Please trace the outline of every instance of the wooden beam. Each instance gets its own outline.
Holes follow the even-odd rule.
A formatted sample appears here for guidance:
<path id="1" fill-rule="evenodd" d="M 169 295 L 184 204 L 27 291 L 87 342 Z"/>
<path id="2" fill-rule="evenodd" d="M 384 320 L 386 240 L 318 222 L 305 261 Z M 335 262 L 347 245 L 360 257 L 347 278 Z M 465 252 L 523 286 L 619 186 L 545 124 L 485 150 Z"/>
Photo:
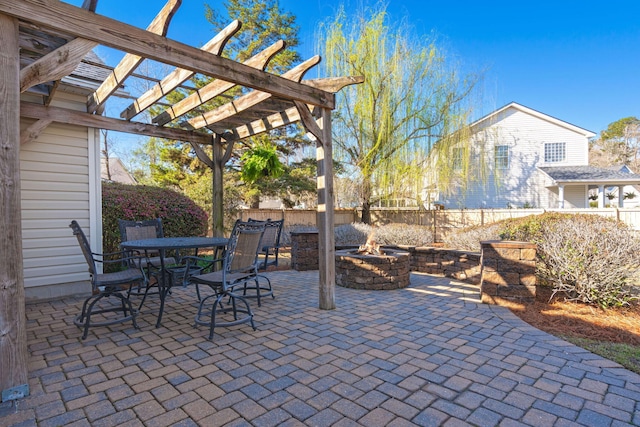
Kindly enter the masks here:
<path id="1" fill-rule="evenodd" d="M 271 97 L 271 93 L 259 91 L 254 91 L 237 99 L 214 110 L 202 114 L 187 121 L 189 128 L 198 129 L 214 124 L 245 110 Z M 320 56 L 315 56 L 300 64 L 282 75 L 283 78 L 296 81 L 299 81 L 308 70 L 320 62 Z"/>
<path id="2" fill-rule="evenodd" d="M 71 73 L 78 65 L 84 56 L 96 46 L 96 42 L 78 38 L 69 42 L 23 68 L 20 72 L 20 89 L 21 93 L 25 92 L 29 88 L 39 84 L 60 79 Z M 82 6 L 85 9 L 94 12 L 97 5 L 97 0 L 85 0 Z M 52 97 L 51 93 L 48 97 Z"/>
<path id="3" fill-rule="evenodd" d="M 319 308 L 325 310 L 335 309 L 335 247 L 334 214 L 333 168 L 332 149 L 331 122 L 331 111 L 327 109 L 322 109 L 321 125 L 322 131 L 321 138 L 317 139 L 316 147 L 317 169 L 317 195 L 318 199 L 317 214 L 317 220 L 319 236 Z"/>
<path id="4" fill-rule="evenodd" d="M 215 80 L 202 88 L 170 107 L 162 113 L 151 120 L 159 125 L 163 125 L 181 116 L 214 98 L 222 94 L 236 85 L 236 84 L 221 80 Z M 280 40 L 244 62 L 244 64 L 257 69 L 264 69 L 269 61 L 280 51 L 285 48 L 285 42 Z"/>
<path id="5" fill-rule="evenodd" d="M 52 123 L 52 119 L 39 119 L 21 133 L 20 143 L 21 145 L 31 141 L 37 139 L 41 133 L 48 125 Z"/>
<path id="6" fill-rule="evenodd" d="M 191 145 L 195 152 L 197 157 L 210 168 L 212 169 L 214 168 L 214 164 L 211 158 L 209 158 L 205 151 L 204 151 L 200 145 L 194 142 L 190 142 Z"/>
<path id="7" fill-rule="evenodd" d="M 170 73 L 160 82 L 136 100 L 119 115 L 123 118 L 129 120 L 149 107 L 172 91 L 195 74 L 193 71 L 180 68 L 176 68 Z M 241 23 L 237 20 L 235 20 L 220 32 L 200 49 L 218 56 L 230 38 L 241 28 Z"/>
<path id="8" fill-rule="evenodd" d="M 98 0 L 84 0 L 82 7 L 84 9 L 88 10 L 92 12 L 95 12 L 98 2 Z"/>
<path id="9" fill-rule="evenodd" d="M 355 84 L 362 84 L 365 80 L 364 76 L 344 76 L 342 77 L 334 77 L 315 79 L 311 79 L 302 81 L 303 84 L 323 90 L 328 92 L 335 93 L 347 86 Z"/>
<path id="10" fill-rule="evenodd" d="M 19 92 L 19 66 L 18 21 L 0 13 L 0 111 L 0 199 L 1 212 L 0 216 L 0 292 L 0 389 L 2 401 L 20 398 L 29 394 L 28 377 L 28 359 L 23 260 L 21 214 L 20 147 Z"/>
<path id="11" fill-rule="evenodd" d="M 262 119 L 256 120 L 248 124 L 242 125 L 237 127 L 230 132 L 226 138 L 227 140 L 232 141 L 239 140 L 266 132 L 287 125 L 295 123 L 300 120 L 300 116 L 296 107 L 292 107 L 282 112 L 275 113 Z"/>
<path id="12" fill-rule="evenodd" d="M 223 57 L 214 55 L 127 24 L 90 12 L 60 1 L 56 1 L 44 7 L 39 0 L 0 0 L 0 12 L 46 28 L 68 33 L 74 36 L 88 39 L 113 48 L 186 69 L 212 77 L 232 82 L 239 85 L 271 93 L 276 96 L 288 99 L 295 99 L 310 104 L 332 109 L 335 105 L 335 96 L 330 93 L 256 69 Z"/>
<path id="13" fill-rule="evenodd" d="M 143 123 L 139 123 L 101 116 L 78 111 L 74 111 L 56 107 L 46 107 L 41 105 L 25 102 L 20 102 L 20 115 L 24 117 L 39 119 L 47 119 L 56 122 L 116 131 L 161 138 L 212 145 L 212 135 L 197 132 L 174 128 L 165 128 Z"/>
<path id="14" fill-rule="evenodd" d="M 323 132 L 316 122 L 312 114 L 307 105 L 298 101 L 294 101 L 296 108 L 298 111 L 302 122 L 307 131 L 314 135 L 318 141 L 322 142 L 323 138 Z"/>
<path id="15" fill-rule="evenodd" d="M 225 138 L 228 140 L 239 140 L 266 132 L 301 120 L 301 116 L 297 107 L 292 107 L 279 112 L 275 113 L 254 121 L 250 123 L 241 125 L 231 130 L 229 135 Z M 301 81 L 306 85 L 311 85 L 325 91 L 336 92 L 349 85 L 354 84 L 359 84 L 365 81 L 362 76 L 351 77 L 326 78 Z"/>
<path id="16" fill-rule="evenodd" d="M 43 83 L 58 80 L 70 74 L 78 65 L 84 56 L 95 47 L 98 43 L 80 38 L 76 38 L 25 67 L 20 72 L 20 91 L 21 93 L 34 86 Z"/>
<path id="17" fill-rule="evenodd" d="M 92 95 L 88 96 L 87 107 L 87 111 L 91 113 L 96 112 L 117 89 L 124 81 L 138 66 L 142 62 L 144 58 L 138 55 L 127 53 L 113 70 L 109 76 Z M 169 0 L 147 28 L 148 32 L 164 36 L 168 30 L 169 24 L 172 18 L 181 4 L 182 0 Z"/>

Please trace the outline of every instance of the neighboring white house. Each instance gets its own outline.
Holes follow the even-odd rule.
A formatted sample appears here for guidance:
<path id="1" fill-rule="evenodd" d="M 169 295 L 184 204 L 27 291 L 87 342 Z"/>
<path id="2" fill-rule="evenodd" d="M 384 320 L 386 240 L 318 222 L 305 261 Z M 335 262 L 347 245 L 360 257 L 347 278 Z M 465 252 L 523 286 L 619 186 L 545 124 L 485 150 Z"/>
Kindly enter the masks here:
<path id="1" fill-rule="evenodd" d="M 134 185 L 138 183 L 118 157 L 111 157 L 110 156 L 107 169 L 107 160 L 105 157 L 101 157 L 101 180 L 116 182 L 124 184 Z"/>
<path id="2" fill-rule="evenodd" d="M 592 132 L 516 103 L 511 103 L 472 123 L 471 128 L 471 153 L 472 162 L 484 161 L 484 180 L 476 177 L 468 181 L 466 186 L 456 184 L 446 192 L 440 188 L 436 199 L 447 208 L 461 209 L 466 208 L 520 208 L 525 207 L 548 208 L 589 208 L 589 190 L 594 189 L 598 195 L 599 206 L 605 207 L 605 188 L 617 188 L 617 193 L 630 191 L 628 185 L 640 185 L 640 176 L 621 169 L 597 168 L 588 165 L 589 138 L 596 135 Z M 620 207 L 624 201 L 617 199 Z"/>

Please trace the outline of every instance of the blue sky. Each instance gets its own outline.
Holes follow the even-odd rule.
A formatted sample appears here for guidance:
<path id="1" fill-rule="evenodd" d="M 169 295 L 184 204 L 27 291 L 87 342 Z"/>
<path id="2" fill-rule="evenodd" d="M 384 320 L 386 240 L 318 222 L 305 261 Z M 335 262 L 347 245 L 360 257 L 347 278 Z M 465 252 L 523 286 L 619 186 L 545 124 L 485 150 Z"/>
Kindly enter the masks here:
<path id="1" fill-rule="evenodd" d="M 483 71 L 482 94 L 483 102 L 477 113 L 478 117 L 513 101 L 597 133 L 606 128 L 609 123 L 628 116 L 640 117 L 640 7 L 636 0 L 584 1 L 567 0 L 522 2 L 496 0 L 492 2 L 468 1 L 392 0 L 387 3 L 392 23 L 406 17 L 414 26 L 417 34 L 436 34 L 440 43 L 461 65 L 463 71 L 474 72 Z M 362 0 L 279 0 L 280 8 L 295 14 L 300 27 L 301 51 L 304 59 L 319 53 L 314 46 L 314 32 L 319 22 L 333 15 L 339 5 L 344 2 L 348 10 L 362 4 Z M 171 24 L 168 37 L 198 47 L 213 37 L 214 32 L 204 17 L 204 2 L 215 8 L 222 8 L 223 1 L 183 0 L 182 5 Z M 97 13 L 145 28 L 164 4 L 164 1 L 120 0 L 100 0 Z M 83 0 L 67 0 L 78 6 Z M 118 59 L 107 58 L 108 63 Z"/>

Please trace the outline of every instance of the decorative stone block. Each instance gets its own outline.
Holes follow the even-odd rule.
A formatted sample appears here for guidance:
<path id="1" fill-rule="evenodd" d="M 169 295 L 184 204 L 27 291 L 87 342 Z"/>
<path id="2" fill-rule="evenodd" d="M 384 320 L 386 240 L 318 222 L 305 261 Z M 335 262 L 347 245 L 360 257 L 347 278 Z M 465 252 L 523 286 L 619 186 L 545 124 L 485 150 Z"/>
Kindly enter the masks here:
<path id="1" fill-rule="evenodd" d="M 497 298 L 524 301 L 531 301 L 535 299 L 536 291 L 535 261 L 536 255 L 536 245 L 528 242 L 496 241 L 481 242 L 482 252 L 481 297 L 482 302 L 495 303 Z"/>

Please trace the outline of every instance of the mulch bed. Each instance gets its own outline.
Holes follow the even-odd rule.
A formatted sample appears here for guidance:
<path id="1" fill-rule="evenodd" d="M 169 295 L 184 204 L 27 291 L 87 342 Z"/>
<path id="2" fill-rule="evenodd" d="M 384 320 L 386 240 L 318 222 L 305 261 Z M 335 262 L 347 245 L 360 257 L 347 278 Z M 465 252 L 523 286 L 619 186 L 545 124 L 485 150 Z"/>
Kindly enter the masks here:
<path id="1" fill-rule="evenodd" d="M 634 345 L 640 345 L 640 304 L 635 304 L 629 307 L 624 307 L 605 309 L 575 302 L 568 302 L 557 299 L 549 303 L 549 294 L 539 296 L 535 302 L 525 305 L 501 300 L 500 305 L 507 306 L 515 314 L 529 324 L 554 335 L 566 335 L 597 340 Z"/>

